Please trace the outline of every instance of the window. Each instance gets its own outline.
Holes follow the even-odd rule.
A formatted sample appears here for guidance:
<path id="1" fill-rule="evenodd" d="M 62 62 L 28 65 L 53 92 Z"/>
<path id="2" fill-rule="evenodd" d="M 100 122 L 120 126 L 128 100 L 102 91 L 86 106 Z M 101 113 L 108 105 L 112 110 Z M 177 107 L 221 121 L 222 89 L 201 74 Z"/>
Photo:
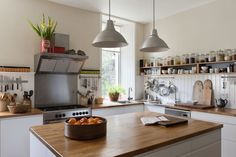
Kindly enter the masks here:
<path id="1" fill-rule="evenodd" d="M 106 98 L 108 97 L 108 93 L 107 88 L 109 85 L 116 85 L 120 84 L 120 55 L 121 49 L 119 48 L 103 48 L 102 51 L 102 63 L 101 67 L 102 87 L 102 95 L 105 99 Z M 115 29 L 119 32 L 120 32 L 120 28 L 119 26 L 115 26 Z M 106 23 L 103 23 L 102 27 L 103 29 L 101 30 L 104 30 L 104 28 L 106 25 Z"/>

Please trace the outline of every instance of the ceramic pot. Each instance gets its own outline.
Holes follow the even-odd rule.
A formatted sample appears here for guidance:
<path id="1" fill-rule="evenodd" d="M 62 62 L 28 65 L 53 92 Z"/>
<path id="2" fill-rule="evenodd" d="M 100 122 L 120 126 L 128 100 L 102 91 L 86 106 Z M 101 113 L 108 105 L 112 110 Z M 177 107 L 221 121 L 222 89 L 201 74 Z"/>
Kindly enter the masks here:
<path id="1" fill-rule="evenodd" d="M 114 102 L 118 101 L 119 97 L 119 93 L 109 93 L 110 101 L 116 101 Z"/>
<path id="2" fill-rule="evenodd" d="M 42 39 L 41 42 L 41 53 L 44 53 L 49 52 L 50 48 L 50 40 Z"/>

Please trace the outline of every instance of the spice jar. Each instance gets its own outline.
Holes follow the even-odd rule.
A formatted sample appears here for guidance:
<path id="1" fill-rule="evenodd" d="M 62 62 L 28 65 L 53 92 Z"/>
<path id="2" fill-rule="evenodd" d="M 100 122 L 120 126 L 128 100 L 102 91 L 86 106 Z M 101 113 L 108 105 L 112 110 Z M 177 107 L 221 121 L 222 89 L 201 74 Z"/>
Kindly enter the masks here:
<path id="1" fill-rule="evenodd" d="M 189 59 L 189 63 L 195 63 L 195 53 L 193 53 L 188 56 L 190 56 Z"/>

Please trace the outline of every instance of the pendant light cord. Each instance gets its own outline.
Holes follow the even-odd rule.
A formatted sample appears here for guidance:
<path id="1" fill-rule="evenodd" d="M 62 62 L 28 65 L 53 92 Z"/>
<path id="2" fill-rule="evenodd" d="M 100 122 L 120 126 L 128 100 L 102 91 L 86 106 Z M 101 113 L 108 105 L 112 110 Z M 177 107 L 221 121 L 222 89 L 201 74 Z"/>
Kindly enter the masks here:
<path id="1" fill-rule="evenodd" d="M 109 1 L 109 21 L 110 19 L 110 12 L 111 8 L 110 4 L 110 0 Z"/>
<path id="2" fill-rule="evenodd" d="M 153 0 L 153 29 L 155 29 L 155 0 Z"/>

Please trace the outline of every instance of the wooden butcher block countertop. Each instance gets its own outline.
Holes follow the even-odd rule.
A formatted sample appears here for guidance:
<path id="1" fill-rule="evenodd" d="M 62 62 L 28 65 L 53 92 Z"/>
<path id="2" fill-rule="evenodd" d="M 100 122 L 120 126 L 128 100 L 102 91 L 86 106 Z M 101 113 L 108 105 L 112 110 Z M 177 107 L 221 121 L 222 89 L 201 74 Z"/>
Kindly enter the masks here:
<path id="1" fill-rule="evenodd" d="M 57 156 L 70 157 L 76 157 L 80 156 L 87 157 L 102 157 L 121 156 L 123 157 L 136 155 L 178 142 L 192 137 L 218 129 L 222 128 L 221 124 L 207 122 L 195 120 L 190 119 L 188 123 L 174 126 L 170 127 L 165 127 L 156 125 L 150 126 L 145 126 L 140 122 L 140 117 L 145 116 L 152 116 L 161 115 L 156 113 L 150 112 L 143 112 L 139 113 L 132 113 L 113 116 L 106 117 L 108 122 L 107 131 L 107 136 L 99 139 L 84 141 L 78 141 L 69 139 L 64 136 L 64 123 L 59 123 L 32 127 L 30 130 L 41 142 Z"/>
<path id="2" fill-rule="evenodd" d="M 199 109 L 184 107 L 174 106 L 170 106 L 166 105 L 165 107 L 177 109 L 181 109 L 186 110 L 195 111 L 209 113 L 221 115 L 232 116 L 236 117 L 236 109 L 224 108 L 217 108 L 217 107 L 206 109 Z"/>
<path id="3" fill-rule="evenodd" d="M 26 113 L 14 113 L 16 114 L 12 113 L 8 112 L 9 111 L 5 112 L 0 112 L 0 120 L 4 118 L 8 118 L 17 117 L 25 116 L 36 115 L 43 114 L 42 111 L 41 111 L 37 109 L 30 109 L 32 110 Z"/>

